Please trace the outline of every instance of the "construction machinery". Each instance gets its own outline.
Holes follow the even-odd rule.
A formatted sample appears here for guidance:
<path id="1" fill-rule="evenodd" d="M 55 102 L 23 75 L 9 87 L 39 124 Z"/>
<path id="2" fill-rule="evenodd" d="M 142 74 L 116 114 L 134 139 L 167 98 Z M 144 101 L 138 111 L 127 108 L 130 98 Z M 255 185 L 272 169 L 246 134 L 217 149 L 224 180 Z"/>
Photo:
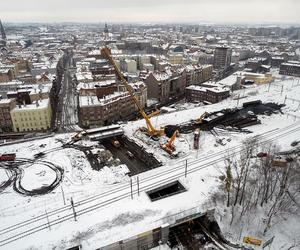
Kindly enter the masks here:
<path id="1" fill-rule="evenodd" d="M 162 111 L 158 109 L 154 111 L 147 115 L 149 119 L 150 118 L 160 114 L 161 112 Z"/>
<path id="2" fill-rule="evenodd" d="M 126 89 L 129 93 L 135 104 L 138 108 L 140 113 L 145 120 L 146 122 L 147 127 L 146 132 L 150 137 L 157 137 L 155 138 L 162 136 L 164 133 L 164 129 L 155 129 L 146 113 L 145 112 L 139 101 L 134 94 L 133 90 L 116 64 L 113 58 L 112 58 L 110 49 L 106 47 L 105 47 L 101 49 L 101 54 L 104 58 L 108 60 L 110 64 L 114 67 L 115 73 L 118 79 L 126 88 Z"/>
<path id="3" fill-rule="evenodd" d="M 173 154 L 175 150 L 174 142 L 179 132 L 177 129 L 173 134 L 171 138 L 169 138 L 167 142 L 165 144 L 161 144 L 161 148 L 167 152 L 171 155 L 173 155 Z"/>
<path id="4" fill-rule="evenodd" d="M 200 130 L 198 127 L 194 132 L 194 149 L 199 149 L 199 142 L 200 134 Z"/>
<path id="5" fill-rule="evenodd" d="M 87 132 L 86 130 L 81 130 L 83 131 L 79 131 L 72 135 L 71 138 L 73 142 L 76 142 L 82 139 L 82 137 L 86 136 Z"/>
<path id="6" fill-rule="evenodd" d="M 202 124 L 204 118 L 208 116 L 206 115 L 210 115 L 208 114 L 210 113 L 206 112 L 204 113 L 200 116 L 200 117 L 195 120 L 195 123 L 198 124 Z"/>
<path id="7" fill-rule="evenodd" d="M 111 141 L 112 145 L 116 148 L 120 148 L 121 144 L 120 143 L 117 139 L 112 139 Z"/>

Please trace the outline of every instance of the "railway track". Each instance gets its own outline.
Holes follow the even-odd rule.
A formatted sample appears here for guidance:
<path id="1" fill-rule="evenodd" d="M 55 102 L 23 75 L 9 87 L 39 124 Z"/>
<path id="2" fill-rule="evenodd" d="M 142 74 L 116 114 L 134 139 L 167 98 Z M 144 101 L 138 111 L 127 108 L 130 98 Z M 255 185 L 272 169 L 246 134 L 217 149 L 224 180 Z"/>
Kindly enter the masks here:
<path id="1" fill-rule="evenodd" d="M 8 227 L 0 228 L 0 246 L 6 245 L 12 242 L 41 231 L 51 226 L 51 227 L 74 218 L 71 211 L 72 205 L 67 205 L 48 212 L 47 214 L 40 214 L 33 218 L 19 222 Z M 107 191 L 76 202 L 74 204 L 77 216 L 81 216 L 108 206 L 121 200 L 129 198 L 131 196 L 129 184 L 119 184 Z M 175 180 L 177 180 L 185 175 L 185 162 L 180 162 L 180 163 L 171 168 L 167 168 L 140 180 L 140 193 L 163 185 Z M 223 162 L 224 158 L 243 152 L 242 145 L 238 145 L 199 158 L 195 160 L 188 162 L 188 168 L 187 173 L 190 174 L 212 166 L 219 162 Z M 271 142 L 283 137 L 296 133 L 300 131 L 300 121 L 294 124 L 281 129 L 272 130 L 260 135 L 261 140 L 264 142 Z M 137 190 L 133 190 L 133 195 L 137 194 Z M 137 185 L 136 181 L 133 181 L 133 185 Z"/>

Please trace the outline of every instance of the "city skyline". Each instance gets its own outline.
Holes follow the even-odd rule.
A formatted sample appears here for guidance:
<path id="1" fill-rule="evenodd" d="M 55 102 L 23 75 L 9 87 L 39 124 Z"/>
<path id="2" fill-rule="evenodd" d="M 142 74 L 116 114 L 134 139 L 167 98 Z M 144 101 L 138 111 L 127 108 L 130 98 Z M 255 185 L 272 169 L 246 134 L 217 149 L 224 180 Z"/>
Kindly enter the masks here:
<path id="1" fill-rule="evenodd" d="M 229 0 L 225 1 L 217 0 L 203 0 L 199 1 L 193 0 L 187 0 L 183 2 L 178 0 L 166 0 L 160 1 L 154 0 L 150 2 L 138 1 L 139 0 L 124 1 L 120 0 L 102 1 L 91 0 L 86 2 L 75 0 L 74 1 L 68 0 L 61 2 L 57 0 L 47 1 L 28 0 L 17 4 L 7 1 L 1 3 L 1 19 L 7 22 L 97 22 L 101 21 L 114 22 L 150 22 L 154 23 L 163 22 L 188 22 L 192 23 L 199 22 L 224 23 L 300 23 L 300 17 L 297 12 L 300 8 L 300 2 L 295 0 L 277 0 L 273 1 L 269 0 L 262 2 L 258 0 Z"/>

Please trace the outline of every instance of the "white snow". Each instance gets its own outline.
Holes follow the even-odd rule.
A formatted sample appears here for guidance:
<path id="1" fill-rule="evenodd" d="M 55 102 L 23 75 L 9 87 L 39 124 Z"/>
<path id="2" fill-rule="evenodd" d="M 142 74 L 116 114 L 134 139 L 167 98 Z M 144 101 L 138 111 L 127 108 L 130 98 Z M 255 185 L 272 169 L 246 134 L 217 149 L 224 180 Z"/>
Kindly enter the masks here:
<path id="1" fill-rule="evenodd" d="M 277 129 L 267 134 L 268 138 L 274 138 L 284 149 L 290 148 L 290 143 L 299 137 L 299 131 L 286 127 L 300 120 L 299 103 L 286 99 L 287 106 L 282 109 L 284 113 L 268 116 L 259 116 L 263 124 L 253 126 L 249 128 L 254 134 L 242 134 L 226 132 L 222 132 L 220 136 L 232 141 L 227 141 L 225 146 L 215 146 L 215 137 L 207 132 L 201 132 L 199 150 L 193 150 L 193 134 L 180 135 L 175 143 L 176 150 L 182 152 L 177 159 L 170 159 L 168 155 L 161 150 L 159 143 L 165 142 L 167 138 L 161 138 L 160 142 L 154 142 L 136 130 L 140 127 L 145 126 L 145 122 L 141 120 L 127 123 L 124 127 L 125 134 L 144 147 L 164 163 L 162 167 L 139 174 L 140 186 L 140 193 L 138 197 L 136 177 L 132 177 L 133 185 L 133 200 L 130 194 L 130 181 L 127 175 L 128 169 L 124 166 L 112 168 L 105 167 L 99 172 L 93 170 L 81 151 L 71 148 L 61 148 L 61 141 L 69 142 L 71 134 L 64 134 L 32 142 L 0 147 L 0 153 L 9 152 L 16 152 L 18 158 L 33 158 L 34 154 L 46 150 L 57 149 L 46 154 L 45 158 L 63 167 L 65 171 L 63 182 L 52 192 L 44 196 L 34 197 L 26 197 L 16 194 L 10 187 L 0 194 L 0 230 L 25 220 L 34 218 L 47 212 L 50 221 L 68 216 L 69 220 L 5 245 L 0 249 L 27 249 L 33 246 L 37 249 L 64 249 L 73 245 L 81 243 L 84 249 L 95 249 L 108 244 L 131 237 L 161 225 L 166 222 L 166 218 L 172 219 L 174 214 L 196 207 L 198 211 L 205 211 L 214 207 L 211 201 L 211 195 L 216 191 L 219 184 L 218 178 L 224 167 L 224 157 L 230 153 L 234 152 L 243 139 Z M 164 125 L 181 123 L 200 117 L 205 111 L 210 112 L 232 107 L 241 106 L 243 102 L 260 99 L 264 102 L 274 102 L 283 103 L 286 96 L 296 99 L 300 99 L 300 89 L 299 78 L 284 77 L 279 76 L 271 85 L 269 90 L 269 85 L 252 86 L 246 89 L 235 92 L 235 96 L 240 95 L 244 99 L 236 100 L 232 97 L 219 103 L 161 115 L 151 118 L 152 123 L 157 128 Z M 271 249 L 277 249 L 297 237 L 296 232 L 300 232 L 299 218 L 289 218 L 286 222 L 274 227 L 274 231 L 270 231 L 265 240 L 273 234 L 279 235 Z M 151 202 L 145 191 L 179 179 L 188 191 L 155 202 Z M 47 183 L 52 177 L 51 173 L 43 172 L 43 166 L 38 166 L 26 173 L 29 168 L 24 170 L 26 185 L 33 179 L 37 179 L 41 183 Z M 11 232 L 0 234 L 0 241 L 35 226 L 43 224 L 48 225 L 45 217 L 31 225 L 17 228 Z M 73 197 L 78 218 L 74 221 L 71 209 L 65 206 L 63 202 L 62 192 L 64 192 L 67 206 Z M 52 216 L 51 211 L 63 207 L 67 208 Z M 188 176 L 184 177 L 185 164 L 188 160 Z M 277 141 L 276 134 L 282 134 L 291 131 Z M 89 145 L 97 146 L 90 142 L 82 142 Z M 242 230 L 251 233 L 252 228 Z M 4 181 L 6 177 L 1 177 L 0 183 Z M 40 144 L 47 144 L 43 149 Z M 227 230 L 221 222 L 222 229 Z M 236 235 L 233 239 L 240 240 Z M 293 226 L 288 226 L 292 220 Z M 0 176 L 4 176 L 1 169 Z M 295 128 L 300 126 L 295 123 Z M 37 187 L 36 182 L 32 187 Z"/>

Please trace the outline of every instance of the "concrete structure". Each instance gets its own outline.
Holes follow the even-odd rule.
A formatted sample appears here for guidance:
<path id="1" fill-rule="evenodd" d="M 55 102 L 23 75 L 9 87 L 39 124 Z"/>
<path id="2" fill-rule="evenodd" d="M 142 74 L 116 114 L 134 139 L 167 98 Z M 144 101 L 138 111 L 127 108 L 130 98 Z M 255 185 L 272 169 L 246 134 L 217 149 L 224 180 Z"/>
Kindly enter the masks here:
<path id="1" fill-rule="evenodd" d="M 300 77 L 300 62 L 298 61 L 290 61 L 286 63 L 282 63 L 280 66 L 279 74 L 293 76 Z"/>
<path id="2" fill-rule="evenodd" d="M 232 51 L 230 48 L 226 47 L 216 47 L 214 53 L 214 69 L 226 69 L 230 66 L 231 62 Z"/>
<path id="3" fill-rule="evenodd" d="M 11 116 L 13 124 L 13 130 L 16 132 L 33 131 L 37 131 L 46 130 L 50 129 L 51 119 L 52 115 L 50 101 L 48 98 L 43 100 L 37 101 L 35 103 L 27 105 L 19 105 L 14 108 L 11 112 Z"/>
<path id="4" fill-rule="evenodd" d="M 186 100 L 190 102 L 200 102 L 207 101 L 211 103 L 216 103 L 221 101 L 229 97 L 230 93 L 230 92 L 229 88 L 218 85 L 207 87 L 192 85 L 186 88 Z"/>
<path id="5" fill-rule="evenodd" d="M 15 99 L 2 99 L 4 100 L 0 100 L 0 131 L 3 132 L 9 132 L 13 131 L 13 125 L 10 112 L 13 109 L 16 107 L 16 103 Z"/>

